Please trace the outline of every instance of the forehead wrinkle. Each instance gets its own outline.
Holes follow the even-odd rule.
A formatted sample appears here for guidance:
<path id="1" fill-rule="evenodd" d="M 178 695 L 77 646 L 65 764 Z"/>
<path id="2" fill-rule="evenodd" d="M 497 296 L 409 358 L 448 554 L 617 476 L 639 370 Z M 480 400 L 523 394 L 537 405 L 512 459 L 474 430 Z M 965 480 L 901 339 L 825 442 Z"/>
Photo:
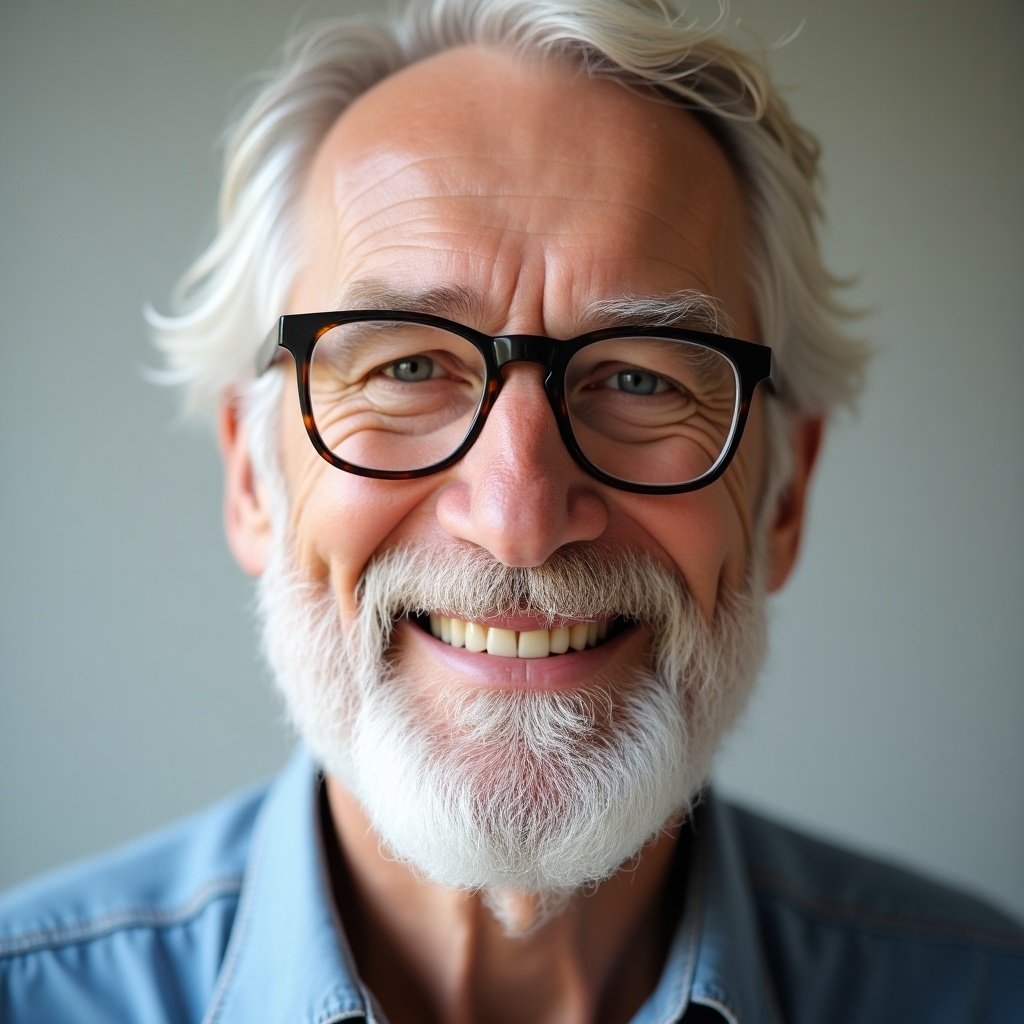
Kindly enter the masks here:
<path id="1" fill-rule="evenodd" d="M 498 217 L 491 223 L 478 217 L 449 215 L 441 226 L 436 211 L 429 211 L 420 217 L 403 219 L 409 230 L 405 239 L 382 244 L 380 239 L 388 240 L 397 227 L 388 216 L 373 230 L 343 231 L 338 243 L 350 262 L 358 262 L 361 250 L 369 249 L 375 258 L 388 251 L 420 250 L 436 255 L 473 257 L 495 265 L 513 257 L 503 255 L 504 245 L 498 251 L 486 246 L 475 249 L 453 246 L 453 241 L 476 235 L 482 237 L 492 236 L 496 232 L 503 238 L 552 239 L 564 244 L 568 250 L 581 249 L 588 266 L 595 267 L 615 259 L 614 253 L 603 259 L 599 249 L 587 248 L 593 237 L 602 240 L 601 229 L 590 231 L 575 228 L 540 230 L 530 225 L 513 225 Z M 639 206 L 631 206 L 624 211 L 638 215 L 631 230 L 638 234 L 647 233 L 640 221 L 645 220 L 659 227 L 667 237 L 675 240 L 675 247 L 667 243 L 658 249 L 689 250 L 694 256 L 683 266 L 678 264 L 678 252 L 668 257 L 651 251 L 643 257 L 645 263 L 672 269 L 677 268 L 691 278 L 696 267 L 713 266 L 718 262 L 709 253 L 708 239 L 695 237 L 676 228 L 670 220 Z M 603 204 L 619 219 L 624 215 L 623 206 L 608 202 Z M 402 205 L 413 205 L 424 201 L 420 197 L 404 201 Z M 595 203 L 569 198 L 567 202 L 578 202 L 592 207 Z M 706 287 L 705 281 L 695 283 Z"/>
<path id="2" fill-rule="evenodd" d="M 422 178 L 427 175 L 418 169 L 421 165 L 437 163 L 444 167 L 447 162 L 446 158 L 429 155 L 415 155 L 402 150 L 403 159 L 398 159 L 398 149 L 390 149 L 380 152 L 376 152 L 335 164 L 333 173 L 332 192 L 335 204 L 340 209 L 364 201 L 366 196 L 388 186 L 390 182 L 410 173 Z"/>
<path id="3" fill-rule="evenodd" d="M 393 148 L 388 151 L 357 159 L 349 166 L 338 168 L 335 174 L 335 194 L 339 201 L 358 200 L 377 185 L 407 174 L 433 181 L 446 182 L 457 176 L 451 172 L 469 167 L 473 172 L 471 178 L 478 177 L 481 163 L 500 169 L 525 167 L 533 174 L 541 167 L 594 170 L 594 164 L 581 159 L 572 160 L 549 156 L 522 157 L 511 154 L 483 154 L 472 150 L 449 152 L 439 155 L 435 152 L 416 154 L 404 149 Z M 366 187 L 349 189 L 344 182 L 350 177 L 360 181 L 367 179 Z M 622 169 L 610 163 L 603 171 Z M 635 168 L 628 164 L 627 169 L 635 173 Z M 594 174 L 594 179 L 600 181 L 601 175 Z M 656 176 L 650 179 L 657 183 Z"/>
<path id="4" fill-rule="evenodd" d="M 447 245 L 442 253 L 427 240 L 421 241 L 407 240 L 376 248 L 373 253 L 378 258 L 385 255 L 410 252 L 427 254 L 432 260 L 431 266 L 436 266 L 436 257 L 441 254 L 447 262 L 460 259 L 471 260 L 475 264 L 484 263 L 494 266 L 510 265 L 519 266 L 521 261 L 508 255 L 466 247 L 453 248 Z M 633 260 L 634 269 L 642 266 L 661 267 L 674 271 L 683 271 L 688 279 L 693 280 L 694 273 L 681 267 L 672 258 L 646 255 Z M 588 253 L 586 271 L 590 272 L 606 264 L 619 265 L 614 253 L 605 258 Z M 492 305 L 485 301 L 485 311 L 489 311 Z M 702 288 L 706 287 L 703 281 L 697 281 Z"/>
<path id="5" fill-rule="evenodd" d="M 462 193 L 450 192 L 411 195 L 400 199 L 392 199 L 364 213 L 356 214 L 353 203 L 345 203 L 349 214 L 339 210 L 341 222 L 350 221 L 349 230 L 357 229 L 369 221 L 381 218 L 386 214 L 401 213 L 406 207 L 437 203 L 461 205 L 513 201 L 534 204 L 534 209 L 539 209 L 537 203 L 556 202 L 560 205 L 607 208 L 620 217 L 631 214 L 650 220 L 675 235 L 684 238 L 673 218 L 666 214 L 658 212 L 650 205 L 615 196 L 605 197 L 589 193 L 581 196 L 578 189 L 528 191 L 520 188 L 510 188 L 506 190 L 468 191 Z M 715 235 L 716 218 L 691 209 L 686 211 L 688 218 L 707 230 L 708 235 Z M 437 216 L 433 213 L 409 220 L 409 223 Z M 533 231 L 533 227 L 515 228 L 509 225 L 508 230 Z M 388 224 L 380 230 L 388 229 Z"/>
<path id="6" fill-rule="evenodd" d="M 634 179 L 628 194 L 606 189 L 604 195 L 589 189 L 584 197 L 580 195 L 578 180 L 562 188 L 556 177 L 542 192 L 527 192 L 513 188 L 482 190 L 472 184 L 483 179 L 481 161 L 514 184 L 520 178 L 516 173 L 508 174 L 509 168 L 527 167 L 534 176 L 540 167 L 575 169 L 585 168 L 591 171 L 590 184 L 599 188 L 605 182 L 615 179 L 619 166 L 611 161 L 597 173 L 594 165 L 586 160 L 545 156 L 540 159 L 507 155 L 481 157 L 481 153 L 470 151 L 443 154 L 414 154 L 406 149 L 391 149 L 386 152 L 359 156 L 335 168 L 333 186 L 334 202 L 342 221 L 349 210 L 355 228 L 368 216 L 372 217 L 387 208 L 396 209 L 405 204 L 431 199 L 452 200 L 486 200 L 516 198 L 527 200 L 546 199 L 564 202 L 604 204 L 622 210 L 635 210 L 658 219 L 654 210 L 635 202 L 635 196 L 646 191 L 641 185 L 649 185 L 651 193 L 673 194 L 673 189 L 666 189 L 662 174 L 632 163 L 627 166 Z M 395 200 L 388 198 L 392 182 L 406 177 L 417 178 L 418 194 Z M 380 192 L 387 201 L 374 203 L 369 214 L 358 215 L 357 208 Z M 713 230 L 711 219 L 695 216 L 701 225 Z M 694 216 L 698 212 L 691 208 L 689 214 Z"/>
<path id="7" fill-rule="evenodd" d="M 521 227 L 506 223 L 491 225 L 507 233 L 538 233 L 531 220 L 542 215 L 544 202 L 556 202 L 561 207 L 578 207 L 609 210 L 619 223 L 635 217 L 638 231 L 643 221 L 647 231 L 653 226 L 663 230 L 666 244 L 674 239 L 687 248 L 698 250 L 715 250 L 724 213 L 700 203 L 686 209 L 685 216 L 690 230 L 683 230 L 675 217 L 658 211 L 656 203 L 643 203 L 621 196 L 580 195 L 577 190 L 548 189 L 536 192 L 510 188 L 506 190 L 469 191 L 457 192 L 440 190 L 392 199 L 385 195 L 386 202 L 374 204 L 374 209 L 360 213 L 355 208 L 362 203 L 346 202 L 339 211 L 341 225 L 348 219 L 349 223 L 343 232 L 347 239 L 363 234 L 362 241 L 371 241 L 381 232 L 395 229 L 395 221 L 409 225 L 437 219 L 437 212 L 429 208 L 432 203 L 440 202 L 473 210 L 477 205 L 498 202 L 520 202 L 533 209 L 531 216 Z M 573 232 L 552 230 L 538 232 L 549 237 L 586 236 L 577 229 Z M 425 204 L 428 210 L 420 217 L 404 216 L 403 211 Z M 377 191 L 371 184 L 363 193 L 364 197 Z M 376 229 L 367 229 L 375 220 L 381 223 Z M 488 226 L 472 221 L 476 228 Z M 499 208 L 497 216 L 506 216 Z M 694 225 L 702 230 L 693 231 Z"/>

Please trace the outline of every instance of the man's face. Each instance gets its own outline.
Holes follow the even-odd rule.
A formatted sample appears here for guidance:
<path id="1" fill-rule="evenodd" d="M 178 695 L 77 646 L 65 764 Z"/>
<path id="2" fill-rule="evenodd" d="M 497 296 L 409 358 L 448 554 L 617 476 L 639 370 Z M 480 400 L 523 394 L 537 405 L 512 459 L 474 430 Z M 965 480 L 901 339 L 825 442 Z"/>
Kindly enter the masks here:
<path id="1" fill-rule="evenodd" d="M 718 299 L 738 337 L 755 338 L 756 328 L 745 280 L 745 217 L 736 177 L 716 144 L 690 115 L 612 84 L 588 81 L 560 69 L 525 68 L 494 52 L 470 49 L 445 53 L 389 79 L 361 99 L 336 123 L 314 162 L 302 210 L 305 264 L 291 297 L 290 312 L 362 306 L 381 289 L 413 299 L 433 289 L 463 289 L 472 301 L 451 315 L 485 331 L 569 336 L 604 324 L 585 317 L 593 302 L 626 296 L 658 297 L 693 288 Z M 579 541 L 638 546 L 681 573 L 709 621 L 722 586 L 738 584 L 747 562 L 752 521 L 761 483 L 762 439 L 757 408 L 737 459 L 721 483 L 678 497 L 631 495 L 597 483 L 570 460 L 539 382 L 540 368 L 519 364 L 508 369 L 503 391 L 475 448 L 451 470 L 414 482 L 373 481 L 332 470 L 312 451 L 291 388 L 283 411 L 285 475 L 291 500 L 291 532 L 302 571 L 331 583 L 344 624 L 354 616 L 356 583 L 373 554 L 401 544 L 473 544 L 508 566 L 537 566 L 564 545 Z M 434 644 L 401 629 L 395 643 L 412 646 L 427 663 L 440 655 Z M 625 669 L 641 655 L 646 639 L 639 635 L 617 655 Z M 566 673 L 565 665 L 522 666 L 542 684 L 542 673 Z"/>
<path id="2" fill-rule="evenodd" d="M 478 441 L 454 467 L 421 480 L 377 481 L 340 472 L 321 460 L 308 441 L 291 385 L 281 405 L 282 464 L 290 517 L 263 588 L 271 660 L 294 713 L 315 750 L 358 796 L 384 839 L 433 877 L 456 884 L 486 885 L 500 874 L 510 885 L 572 885 L 615 868 L 694 794 L 714 743 L 740 707 L 757 662 L 761 629 L 757 582 L 774 556 L 772 531 L 754 536 L 765 465 L 761 407 L 756 401 L 739 453 L 721 480 L 693 494 L 640 496 L 601 485 L 575 464 L 564 447 L 535 365 L 514 364 Z M 424 62 L 384 82 L 349 109 L 329 132 L 314 161 L 301 208 L 303 263 L 288 311 L 423 306 L 484 331 L 569 337 L 606 324 L 594 304 L 624 297 L 661 300 L 687 289 L 714 297 L 735 336 L 756 339 L 755 319 L 745 278 L 746 222 L 739 184 L 722 152 L 696 120 L 676 107 L 556 68 L 525 67 L 496 52 L 464 48 Z M 534 660 L 471 652 L 436 639 L 414 617 L 387 614 L 396 573 L 416 577 L 412 608 L 443 613 L 464 605 L 466 620 L 512 632 L 617 613 L 629 616 L 595 647 Z M 489 868 L 451 866 L 475 841 L 470 830 L 502 818 L 514 820 Z M 468 771 L 476 781 L 453 803 L 464 807 L 463 833 L 452 821 L 407 824 L 440 792 L 454 793 Z M 523 823 L 548 841 L 552 872 L 533 873 Z M 640 804 L 654 808 L 643 822 L 598 822 L 595 809 L 617 802 L 628 815 Z M 602 845 L 620 852 L 563 872 L 567 851 Z M 305 617 L 306 598 L 283 584 L 289 572 L 319 598 L 315 617 Z M 620 762 L 641 764 L 635 790 L 620 787 Z M 566 794 L 582 774 L 598 781 L 575 803 Z M 597 832 L 551 831 L 570 819 Z M 476 597 L 455 596 L 466 581 L 480 584 Z M 393 795 L 401 811 L 378 811 Z M 512 871 L 513 845 L 526 867 Z M 385 594 L 376 612 L 366 594 Z M 422 594 L 444 593 L 426 608 Z"/>

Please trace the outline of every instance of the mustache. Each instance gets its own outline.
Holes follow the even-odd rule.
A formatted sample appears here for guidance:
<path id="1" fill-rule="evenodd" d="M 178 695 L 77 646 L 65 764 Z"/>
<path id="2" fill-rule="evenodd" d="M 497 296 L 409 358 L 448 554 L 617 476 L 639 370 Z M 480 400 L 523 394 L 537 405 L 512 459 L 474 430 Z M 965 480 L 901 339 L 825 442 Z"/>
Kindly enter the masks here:
<path id="1" fill-rule="evenodd" d="M 666 623 L 683 605 L 696 606 L 683 577 L 640 549 L 577 543 L 560 548 L 538 567 L 513 567 L 497 562 L 482 549 L 460 545 L 429 547 L 398 546 L 377 557 L 366 567 L 357 590 L 357 600 L 365 611 L 374 611 L 385 629 L 402 616 L 418 616 L 436 612 L 468 620 L 527 613 L 542 617 L 551 626 L 558 620 L 572 619 L 585 620 L 619 617 L 654 626 Z"/>

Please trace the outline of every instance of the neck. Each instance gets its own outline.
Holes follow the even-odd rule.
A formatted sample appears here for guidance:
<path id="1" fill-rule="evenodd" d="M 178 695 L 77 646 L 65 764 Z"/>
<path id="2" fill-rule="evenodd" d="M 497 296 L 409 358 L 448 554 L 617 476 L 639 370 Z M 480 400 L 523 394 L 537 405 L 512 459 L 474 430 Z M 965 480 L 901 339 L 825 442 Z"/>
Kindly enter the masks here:
<path id="1" fill-rule="evenodd" d="M 394 1024 L 411 1021 L 451 1024 L 532 1020 L 538 1022 L 628 1021 L 657 984 L 679 908 L 677 900 L 664 900 L 676 851 L 676 834 L 663 833 L 614 876 L 599 885 L 567 896 L 552 913 L 551 896 L 502 891 L 484 893 L 455 890 L 426 882 L 409 868 L 384 855 L 360 805 L 334 779 L 327 779 L 329 819 L 325 821 L 335 895 L 363 983 L 370 988 Z"/>

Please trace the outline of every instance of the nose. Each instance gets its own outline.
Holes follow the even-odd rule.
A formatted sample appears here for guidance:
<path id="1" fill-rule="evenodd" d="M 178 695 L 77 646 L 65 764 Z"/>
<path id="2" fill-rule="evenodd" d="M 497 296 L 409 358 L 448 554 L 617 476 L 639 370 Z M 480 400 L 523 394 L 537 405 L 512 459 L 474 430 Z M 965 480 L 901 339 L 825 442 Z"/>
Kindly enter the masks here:
<path id="1" fill-rule="evenodd" d="M 449 535 L 485 548 L 497 561 L 510 566 L 527 567 L 541 565 L 553 552 L 567 543 L 596 540 L 607 529 L 608 511 L 600 491 L 602 486 L 575 464 L 560 437 L 556 421 L 543 389 L 540 366 L 522 364 L 505 367 L 503 387 L 473 448 L 452 468 L 450 480 L 438 498 L 436 513 L 440 525 Z"/>

